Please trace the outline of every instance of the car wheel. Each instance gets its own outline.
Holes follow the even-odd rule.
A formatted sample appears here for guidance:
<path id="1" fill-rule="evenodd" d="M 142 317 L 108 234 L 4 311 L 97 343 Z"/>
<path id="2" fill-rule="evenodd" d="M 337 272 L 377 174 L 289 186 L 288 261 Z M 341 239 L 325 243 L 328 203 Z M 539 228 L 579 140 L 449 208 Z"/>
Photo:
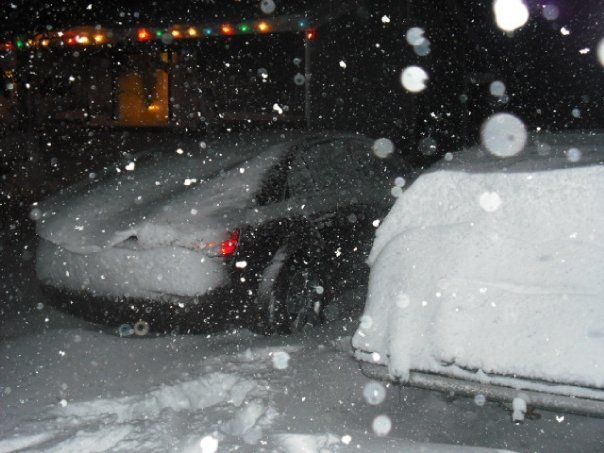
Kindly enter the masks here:
<path id="1" fill-rule="evenodd" d="M 287 319 L 290 331 L 297 331 L 301 330 L 308 325 L 314 326 L 320 324 L 322 320 L 321 318 L 323 305 L 323 298 L 324 290 L 319 277 L 316 272 L 309 268 L 302 268 L 298 269 L 294 269 L 292 274 L 289 275 L 287 284 L 283 290 L 285 292 L 282 303 L 287 314 Z"/>
<path id="2" fill-rule="evenodd" d="M 150 324 L 144 320 L 140 320 L 134 324 L 134 334 L 138 336 L 146 336 L 150 331 Z"/>
<path id="3" fill-rule="evenodd" d="M 304 329 L 304 327 L 318 325 L 323 321 L 323 307 L 325 303 L 325 296 L 319 273 L 302 259 L 292 258 L 287 259 L 286 249 L 279 249 L 274 258 L 263 274 L 263 280 L 259 286 L 258 297 L 258 303 L 260 311 L 259 330 L 265 335 L 290 333 Z"/>

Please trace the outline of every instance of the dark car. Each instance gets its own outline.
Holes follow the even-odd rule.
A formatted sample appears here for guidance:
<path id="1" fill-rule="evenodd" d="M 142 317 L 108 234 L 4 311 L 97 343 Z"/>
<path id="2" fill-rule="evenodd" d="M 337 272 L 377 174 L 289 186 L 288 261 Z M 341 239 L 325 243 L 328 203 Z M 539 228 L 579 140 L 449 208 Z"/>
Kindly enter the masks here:
<path id="1" fill-rule="evenodd" d="M 179 149 L 145 154 L 108 170 L 107 174 L 73 187 L 36 207 L 40 240 L 37 256 L 37 272 L 44 289 L 56 303 L 88 318 L 121 325 L 121 334 L 145 334 L 151 330 L 202 330 L 226 324 L 251 325 L 266 333 L 285 332 L 321 321 L 324 308 L 339 290 L 366 276 L 365 263 L 375 228 L 394 200 L 390 190 L 398 176 L 398 184 L 411 174 L 396 150 L 386 158 L 381 149 L 376 157 L 374 140 L 350 133 L 306 133 L 252 135 L 223 139 L 194 152 Z"/>

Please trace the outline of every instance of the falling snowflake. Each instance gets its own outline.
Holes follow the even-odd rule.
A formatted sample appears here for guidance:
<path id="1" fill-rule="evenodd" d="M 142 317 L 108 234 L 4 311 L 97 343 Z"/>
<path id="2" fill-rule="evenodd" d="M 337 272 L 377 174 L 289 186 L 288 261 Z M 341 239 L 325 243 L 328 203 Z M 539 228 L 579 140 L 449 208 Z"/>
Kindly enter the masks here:
<path id="1" fill-rule="evenodd" d="M 34 208 L 30 210 L 29 216 L 31 220 L 35 221 L 39 220 L 42 216 L 42 211 L 38 208 Z"/>
<path id="2" fill-rule="evenodd" d="M 398 186 L 393 186 L 395 187 L 392 187 L 390 192 L 391 194 L 394 198 L 399 198 L 401 195 L 402 197 L 403 192 L 402 188 Z"/>
<path id="3" fill-rule="evenodd" d="M 424 69 L 418 66 L 413 65 L 405 68 L 401 73 L 400 80 L 401 78 L 401 83 L 406 90 L 413 93 L 417 93 L 422 91 L 426 88 L 426 84 L 429 78 L 428 75 Z"/>
<path id="4" fill-rule="evenodd" d="M 378 436 L 387 436 L 390 432 L 392 427 L 392 423 L 390 418 L 386 415 L 380 415 L 374 418 L 372 425 L 373 432 Z"/>
<path id="5" fill-rule="evenodd" d="M 218 439 L 210 435 L 207 436 L 205 436 L 200 440 L 199 445 L 201 449 L 201 453 L 217 453 L 219 443 Z"/>
<path id="6" fill-rule="evenodd" d="M 363 395 L 366 402 L 371 405 L 379 405 L 385 400 L 386 396 L 386 389 L 383 384 L 377 381 L 371 381 L 366 384 L 363 390 Z"/>
<path id="7" fill-rule="evenodd" d="M 372 149 L 375 155 L 380 158 L 385 158 L 389 156 L 394 150 L 394 145 L 392 141 L 386 138 L 380 138 L 375 140 L 372 146 Z"/>
<path id="8" fill-rule="evenodd" d="M 486 396 L 482 394 L 476 394 L 474 397 L 474 402 L 477 406 L 481 407 L 485 405 L 486 401 Z"/>
<path id="9" fill-rule="evenodd" d="M 500 97 L 504 96 L 506 92 L 506 88 L 505 84 L 501 81 L 496 80 L 491 83 L 489 87 L 490 94 L 495 97 Z"/>
<path id="10" fill-rule="evenodd" d="M 290 355 L 284 351 L 278 351 L 272 354 L 272 363 L 274 368 L 279 370 L 283 370 L 288 368 L 289 363 L 290 359 Z"/>
<path id="11" fill-rule="evenodd" d="M 493 4 L 493 9 L 497 25 L 502 31 L 511 32 L 525 25 L 529 18 L 529 11 L 523 0 L 495 0 Z"/>
<path id="12" fill-rule="evenodd" d="M 276 7 L 274 0 L 261 0 L 260 5 L 260 7 L 261 11 L 265 14 L 271 14 L 275 11 Z"/>
<path id="13" fill-rule="evenodd" d="M 483 146 L 492 154 L 499 157 L 510 157 L 516 155 L 522 151 L 526 144 L 528 136 L 526 128 L 524 124 L 520 119 L 513 115 L 508 113 L 497 113 L 488 118 L 483 125 L 481 131 L 481 137 Z"/>
<path id="14" fill-rule="evenodd" d="M 294 77 L 294 83 L 299 86 L 304 85 L 305 81 L 305 76 L 302 74 L 301 73 L 297 73 Z"/>
<path id="15" fill-rule="evenodd" d="M 545 4 L 547 5 L 543 5 L 542 15 L 546 20 L 551 21 L 558 19 L 560 12 L 558 6 L 554 4 Z"/>
<path id="16" fill-rule="evenodd" d="M 406 36 L 406 40 L 408 44 L 414 47 L 421 45 L 427 40 L 424 35 L 425 31 L 419 27 L 412 27 L 407 31 Z"/>
<path id="17" fill-rule="evenodd" d="M 482 209 L 487 212 L 491 213 L 497 211 L 501 205 L 502 201 L 499 195 L 495 192 L 485 192 L 480 195 L 479 199 L 479 203 Z"/>
<path id="18" fill-rule="evenodd" d="M 577 148 L 574 147 L 569 149 L 566 152 L 566 157 L 569 162 L 575 163 L 580 161 L 582 156 L 582 152 Z"/>

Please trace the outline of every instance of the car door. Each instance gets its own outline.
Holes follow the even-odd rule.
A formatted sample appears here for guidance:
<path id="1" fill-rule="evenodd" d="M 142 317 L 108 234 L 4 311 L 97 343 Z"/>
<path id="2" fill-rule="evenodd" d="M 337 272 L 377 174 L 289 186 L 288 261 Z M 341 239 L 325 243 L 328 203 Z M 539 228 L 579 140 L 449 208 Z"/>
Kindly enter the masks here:
<path id="1" fill-rule="evenodd" d="M 291 152 L 284 156 L 264 173 L 256 193 L 254 206 L 247 213 L 242 222 L 236 259 L 240 264 L 241 269 L 234 270 L 239 279 L 239 287 L 244 293 L 245 298 L 249 297 L 256 291 L 258 282 L 262 277 L 264 270 L 273 259 L 276 252 L 290 234 L 291 226 L 289 211 L 284 202 L 286 189 L 286 180 L 291 159 Z"/>
<path id="2" fill-rule="evenodd" d="M 316 187 L 317 204 L 322 207 L 312 220 L 323 238 L 324 259 L 328 260 L 333 270 L 346 269 L 364 261 L 359 246 L 359 233 L 362 229 L 362 223 L 366 217 L 366 210 L 363 205 L 360 191 L 361 187 L 358 183 L 359 176 L 356 172 L 355 156 L 350 155 L 350 138 L 337 138 L 318 143 L 306 150 L 303 156 L 309 172 L 309 176 L 313 181 Z"/>
<path id="3" fill-rule="evenodd" d="M 246 261 L 246 275 L 256 281 L 261 278 L 265 268 L 272 260 L 278 249 L 287 246 L 289 254 L 303 252 L 307 259 L 319 258 L 317 252 L 321 247 L 321 237 L 316 225 L 320 218 L 324 216 L 323 207 L 316 186 L 303 158 L 304 148 L 294 144 L 287 154 L 264 174 L 257 194 L 255 207 L 250 210 L 243 224 L 238 251 L 238 259 Z"/>

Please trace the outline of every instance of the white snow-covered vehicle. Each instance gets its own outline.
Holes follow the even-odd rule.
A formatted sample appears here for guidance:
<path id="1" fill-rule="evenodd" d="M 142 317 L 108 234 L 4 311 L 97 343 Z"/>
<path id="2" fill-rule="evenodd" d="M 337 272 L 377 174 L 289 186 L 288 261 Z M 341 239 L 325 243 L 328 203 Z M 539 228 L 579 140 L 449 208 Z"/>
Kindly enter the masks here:
<path id="1" fill-rule="evenodd" d="M 447 157 L 430 171 L 421 175 L 399 198 L 377 232 L 369 260 L 371 270 L 366 308 L 352 342 L 366 373 L 402 383 L 476 397 L 476 401 L 495 400 L 514 404 L 514 417 L 520 420 L 529 405 L 604 416 L 604 135 L 569 133 L 533 135 L 522 154 L 504 159 L 492 156 L 478 146 Z"/>
<path id="2" fill-rule="evenodd" d="M 373 140 L 363 136 L 341 133 L 277 132 L 224 138 L 199 149 L 172 148 L 166 152 L 147 153 L 108 170 L 107 174 L 76 186 L 40 204 L 35 213 L 40 241 L 37 253 L 37 274 L 48 294 L 60 304 L 87 317 L 113 323 L 125 323 L 125 333 L 134 322 L 134 333 L 145 334 L 149 329 L 204 328 L 227 321 L 246 324 L 252 317 L 267 333 L 321 320 L 322 308 L 343 278 L 336 270 L 351 267 L 354 262 L 364 263 L 369 250 L 362 247 L 374 233 L 373 221 L 388 212 L 392 199 L 388 190 L 396 176 L 402 176 L 404 165 L 401 158 L 379 159 L 372 151 Z"/>

